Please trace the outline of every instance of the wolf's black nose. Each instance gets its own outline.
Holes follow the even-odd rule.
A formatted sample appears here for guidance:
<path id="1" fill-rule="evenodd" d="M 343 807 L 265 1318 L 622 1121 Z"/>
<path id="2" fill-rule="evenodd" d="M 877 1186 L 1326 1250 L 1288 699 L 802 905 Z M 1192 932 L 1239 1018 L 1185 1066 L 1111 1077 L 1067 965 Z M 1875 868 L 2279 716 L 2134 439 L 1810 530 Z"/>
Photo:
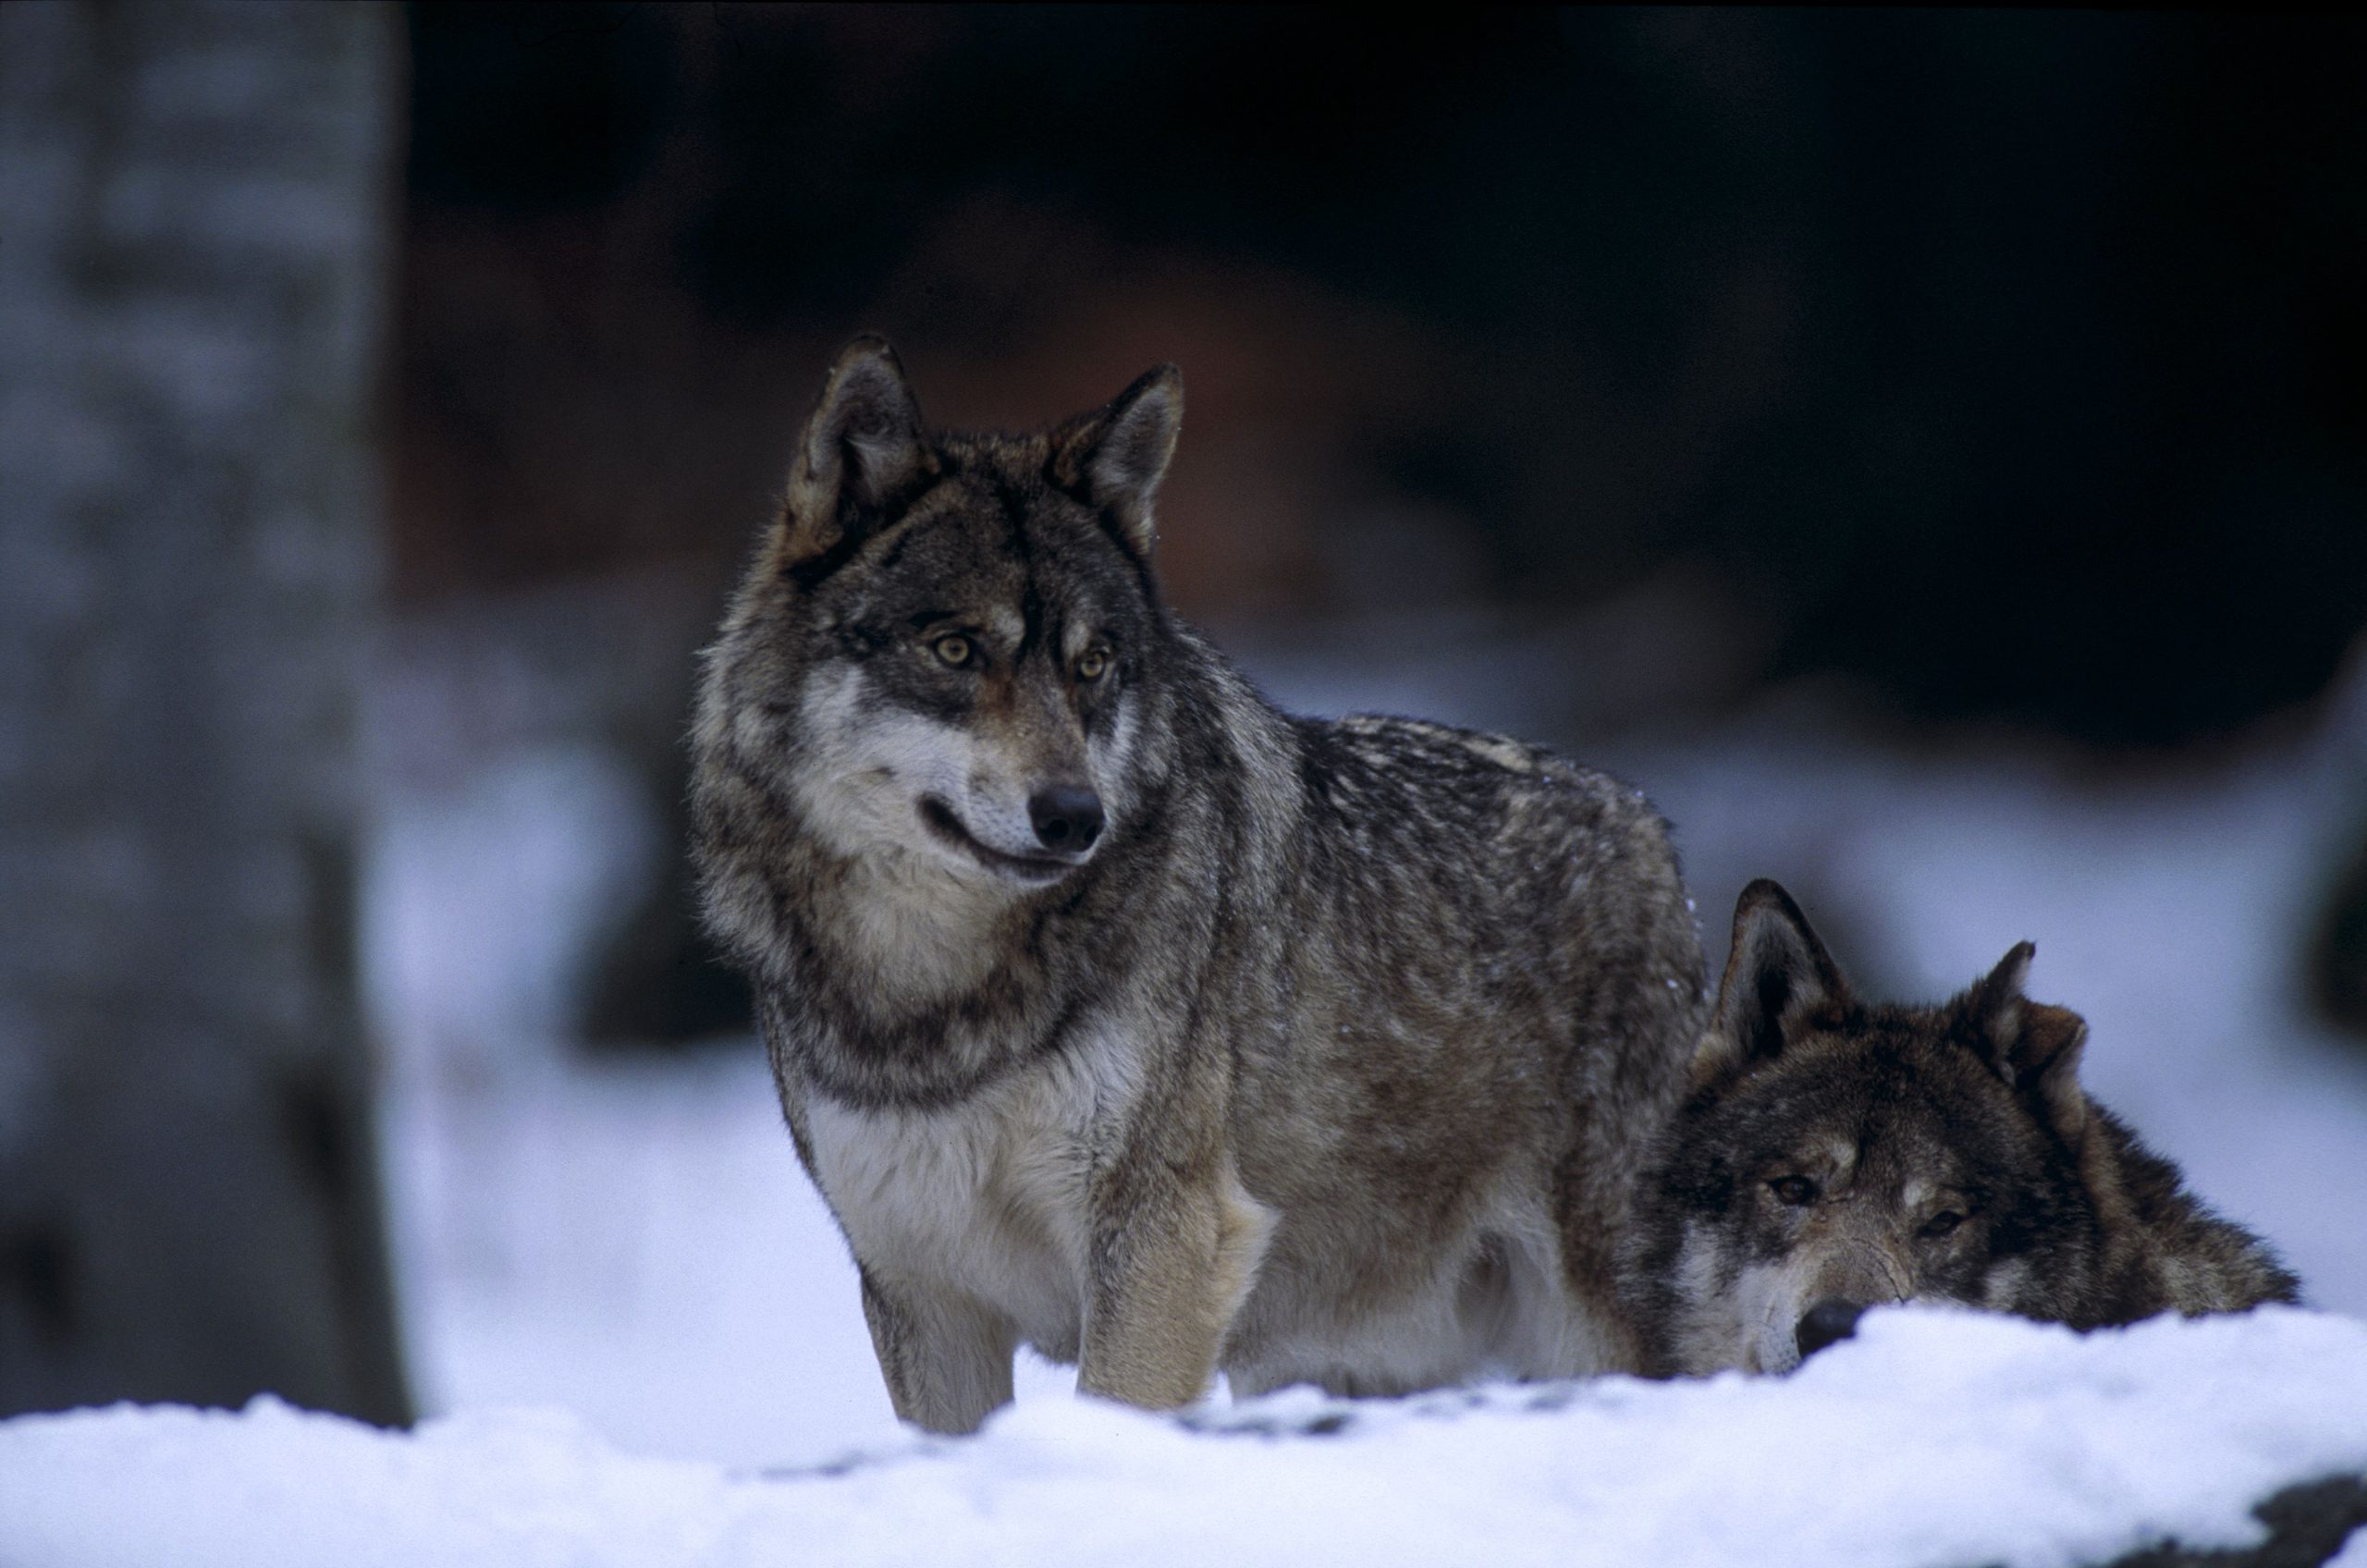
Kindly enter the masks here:
<path id="1" fill-rule="evenodd" d="M 1861 1306 L 1846 1301 L 1830 1299 L 1816 1304 L 1800 1319 L 1796 1329 L 1796 1342 L 1803 1359 L 1837 1341 L 1853 1336 L 1856 1324 L 1864 1311 Z"/>
<path id="2" fill-rule="evenodd" d="M 1104 824 L 1101 802 L 1091 789 L 1060 785 L 1036 793 L 1029 802 L 1030 818 L 1038 839 L 1047 849 L 1070 853 L 1081 853 L 1094 843 Z"/>

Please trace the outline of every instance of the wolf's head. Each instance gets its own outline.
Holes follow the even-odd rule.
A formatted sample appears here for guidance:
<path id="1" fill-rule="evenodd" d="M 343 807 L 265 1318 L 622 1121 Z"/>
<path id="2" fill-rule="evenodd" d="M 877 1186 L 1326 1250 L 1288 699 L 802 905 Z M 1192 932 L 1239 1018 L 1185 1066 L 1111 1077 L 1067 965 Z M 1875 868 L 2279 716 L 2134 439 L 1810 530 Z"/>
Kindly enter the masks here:
<path id="1" fill-rule="evenodd" d="M 2074 1013 L 2023 998 L 2032 946 L 2017 945 L 1987 977 L 1943 1007 L 1905 1009 L 1858 1003 L 1799 909 L 1779 885 L 1762 879 L 1746 889 L 1736 909 L 1733 949 L 1713 1014 L 1692 1063 L 1694 1092 L 1669 1132 L 1660 1170 L 1639 1196 L 1638 1234 L 1650 1317 L 1664 1334 L 1669 1370 L 1701 1374 L 1730 1366 L 1779 1373 L 1850 1331 L 1866 1306 L 1912 1300 L 1942 1301 L 2054 1318 L 2093 1262 L 2094 1229 L 2079 1171 L 2092 1110 L 2076 1075 L 2086 1026 Z"/>
<path id="2" fill-rule="evenodd" d="M 1149 573 L 1154 497 L 1178 436 L 1182 380 L 1172 366 L 1154 368 L 1102 410 L 1024 437 L 930 433 L 894 352 L 878 337 L 860 337 L 841 353 L 798 441 L 782 508 L 713 648 L 697 741 L 769 798 L 791 804 L 800 831 L 838 860 L 891 863 L 907 882 L 957 884 L 975 899 L 1014 900 L 1069 877 L 1125 829 L 1140 791 L 1146 664 L 1164 624 Z"/>

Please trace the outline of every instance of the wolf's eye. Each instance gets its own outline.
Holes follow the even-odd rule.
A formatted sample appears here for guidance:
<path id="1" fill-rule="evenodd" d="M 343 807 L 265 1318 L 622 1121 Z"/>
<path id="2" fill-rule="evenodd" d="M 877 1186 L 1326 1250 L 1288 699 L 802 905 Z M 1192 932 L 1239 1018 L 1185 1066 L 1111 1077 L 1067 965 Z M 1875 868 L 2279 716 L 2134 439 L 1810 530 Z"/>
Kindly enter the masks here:
<path id="1" fill-rule="evenodd" d="M 949 667 L 959 668 L 966 667 L 973 662 L 975 651 L 971 641 L 966 637 L 957 634 L 950 634 L 934 640 L 931 646 L 938 658 Z"/>
<path id="2" fill-rule="evenodd" d="M 1818 1187 L 1814 1182 L 1801 1176 L 1789 1176 L 1771 1181 L 1770 1189 L 1782 1203 L 1796 1207 L 1802 1207 L 1812 1203 L 1818 1195 Z"/>
<path id="3" fill-rule="evenodd" d="M 1944 1211 L 1934 1216 L 1922 1226 L 1919 1233 L 1926 1238 L 1943 1238 L 1954 1231 L 1962 1223 L 1963 1216 L 1954 1211 Z"/>
<path id="4" fill-rule="evenodd" d="M 1080 680 L 1089 682 L 1098 680 L 1108 669 L 1109 656 L 1105 650 L 1095 648 L 1087 651 L 1075 662 L 1075 674 Z"/>

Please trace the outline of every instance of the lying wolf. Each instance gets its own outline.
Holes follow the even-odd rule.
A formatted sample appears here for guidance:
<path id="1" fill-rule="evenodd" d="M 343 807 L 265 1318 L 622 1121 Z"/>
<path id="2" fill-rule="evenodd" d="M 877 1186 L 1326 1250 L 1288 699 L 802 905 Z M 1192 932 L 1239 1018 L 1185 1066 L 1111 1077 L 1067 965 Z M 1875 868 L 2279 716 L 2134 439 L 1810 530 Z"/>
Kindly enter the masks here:
<path id="1" fill-rule="evenodd" d="M 843 351 L 799 442 L 785 500 L 708 651 L 695 729 L 694 844 L 709 924 L 756 982 L 762 1024 L 797 1151 L 848 1236 L 878 1359 L 898 1415 L 938 1431 L 967 1431 L 1010 1397 L 1016 1344 L 1078 1366 L 1084 1390 L 1153 1408 L 1195 1401 L 1220 1365 L 1241 1392 L 1306 1380 L 1347 1393 L 1407 1390 L 1488 1371 L 1551 1378 L 1631 1363 L 1613 1244 L 1648 1131 L 1673 1108 L 1707 995 L 1699 940 L 1663 824 L 1638 793 L 1517 741 L 1399 719 L 1295 719 L 1274 709 L 1163 604 L 1153 564 L 1153 500 L 1178 435 L 1181 377 L 1159 367 L 1101 410 L 1023 437 L 929 433 L 888 345 L 865 337 Z"/>
<path id="2" fill-rule="evenodd" d="M 2182 1188 L 2180 1174 L 2082 1090 L 2076 1072 L 2087 1028 L 2076 1014 L 2023 998 L 2032 945 L 2017 945 L 1987 977 L 1944 1007 L 1897 1008 L 1857 1000 L 1798 908 L 1779 885 L 1761 879 L 1743 892 L 1719 998 L 1692 1064 L 1692 1093 L 1664 1134 L 1625 1247 L 1630 1303 L 1647 1335 L 1644 1369 L 1657 1375 L 1784 1370 L 1851 1331 L 1867 1305 L 1914 1300 L 1950 1302 L 2093 1329 L 2171 1311 L 2195 1316 L 2297 1299 L 2297 1283 L 2255 1236 L 2217 1217 Z"/>

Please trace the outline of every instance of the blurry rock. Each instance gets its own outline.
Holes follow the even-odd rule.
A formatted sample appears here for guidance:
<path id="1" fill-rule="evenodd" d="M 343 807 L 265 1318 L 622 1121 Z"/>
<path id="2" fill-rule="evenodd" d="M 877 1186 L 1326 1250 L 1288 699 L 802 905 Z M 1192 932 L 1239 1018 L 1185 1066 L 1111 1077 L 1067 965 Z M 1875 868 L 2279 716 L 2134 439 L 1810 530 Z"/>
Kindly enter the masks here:
<path id="1" fill-rule="evenodd" d="M 687 786 L 681 742 L 695 650 L 709 632 L 723 588 L 696 572 L 646 571 L 503 594 L 452 596 L 402 615 L 386 640 L 374 679 L 371 729 L 372 775 L 380 791 L 381 945 L 402 948 L 374 954 L 389 1032 L 427 1050 L 509 1053 L 543 1041 L 668 1042 L 749 1030 L 745 990 L 708 953 L 692 918 L 681 815 Z"/>
<path id="2" fill-rule="evenodd" d="M 696 919 L 695 887 L 682 848 L 687 842 L 687 768 L 677 746 L 661 757 L 646 753 L 637 759 L 653 794 L 675 806 L 668 815 L 662 872 L 643 893 L 616 936 L 593 956 L 582 1024 L 584 1043 L 598 1046 L 667 1046 L 754 1033 L 753 998 L 745 981 L 707 938 Z"/>
<path id="3" fill-rule="evenodd" d="M 2141 1550 L 2116 1560 L 2108 1568 L 2317 1568 L 2336 1556 L 2352 1532 L 2367 1526 L 2367 1476 L 2339 1476 L 2287 1488 L 2263 1501 L 2252 1512 L 2267 1531 L 2267 1538 L 2255 1547 L 2227 1550 L 2193 1550 L 2173 1543 Z"/>
<path id="4" fill-rule="evenodd" d="M 2355 1032 L 2367 1035 L 2367 835 L 2362 835 L 2358 848 L 2329 894 L 2311 954 L 2309 980 L 2315 1006 L 2329 1019 Z"/>

